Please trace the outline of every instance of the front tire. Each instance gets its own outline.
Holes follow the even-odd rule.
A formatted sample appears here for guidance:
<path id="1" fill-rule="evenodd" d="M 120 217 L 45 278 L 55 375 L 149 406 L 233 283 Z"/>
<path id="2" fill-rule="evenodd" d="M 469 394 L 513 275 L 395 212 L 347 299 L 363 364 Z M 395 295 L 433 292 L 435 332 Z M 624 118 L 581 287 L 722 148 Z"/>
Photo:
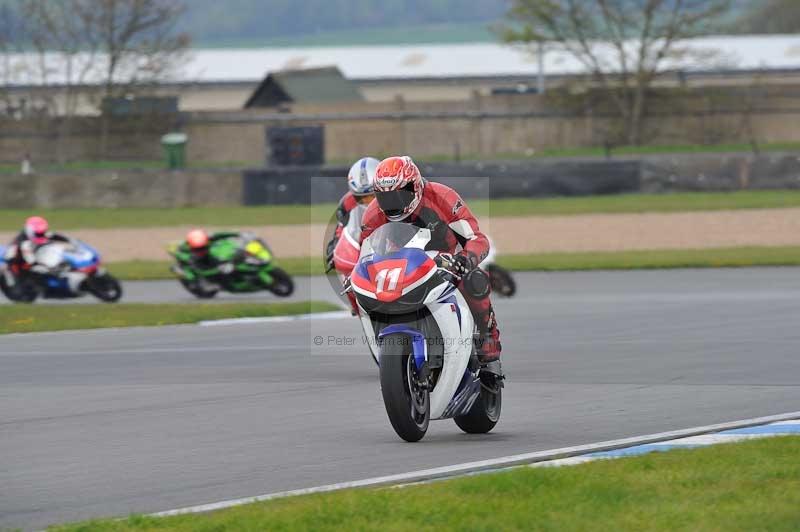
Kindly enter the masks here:
<path id="1" fill-rule="evenodd" d="M 390 334 L 383 338 L 381 346 L 380 367 L 380 376 L 381 390 L 387 414 L 396 433 L 405 441 L 414 442 L 421 440 L 426 433 L 430 419 L 430 409 L 429 392 L 415 387 L 415 366 L 413 356 L 411 356 L 411 343 L 405 334 Z"/>
<path id="2" fill-rule="evenodd" d="M 93 295 L 102 301 L 108 303 L 113 303 L 119 301 L 123 294 L 122 286 L 118 280 L 110 275 L 106 274 L 104 275 L 89 277 L 86 281 L 86 289 Z"/>
<path id="3" fill-rule="evenodd" d="M 454 421 L 460 429 L 469 434 L 484 434 L 490 432 L 495 426 L 499 420 L 502 406 L 502 388 L 496 381 L 486 385 L 482 378 L 480 395 L 479 396 L 468 413 L 464 415 L 455 417 Z M 485 376 L 489 380 L 494 381 L 494 376 Z"/>
<path id="4" fill-rule="evenodd" d="M 277 296 L 282 297 L 289 297 L 294 291 L 294 284 L 293 280 L 289 274 L 279 268 L 275 267 L 269 273 L 273 280 L 272 284 L 267 287 L 267 289 Z"/>

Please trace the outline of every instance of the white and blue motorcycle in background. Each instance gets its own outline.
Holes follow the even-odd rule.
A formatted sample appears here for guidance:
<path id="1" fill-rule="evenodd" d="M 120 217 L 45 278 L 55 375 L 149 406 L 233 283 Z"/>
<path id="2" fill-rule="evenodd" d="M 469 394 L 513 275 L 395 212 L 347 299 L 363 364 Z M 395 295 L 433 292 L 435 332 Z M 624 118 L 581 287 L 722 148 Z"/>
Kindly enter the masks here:
<path id="1" fill-rule="evenodd" d="M 396 433 L 406 441 L 418 441 L 425 435 L 430 420 L 453 418 L 458 426 L 467 433 L 487 433 L 493 429 L 500 417 L 502 401 L 502 384 L 493 374 L 480 372 L 475 345 L 476 329 L 472 315 L 462 295 L 456 287 L 460 279 L 441 265 L 446 256 L 425 249 L 431 238 L 430 230 L 403 223 L 389 223 L 380 227 L 362 243 L 358 262 L 350 278 L 349 289 L 354 290 L 361 312 L 361 321 L 373 355 L 380 368 L 380 383 L 386 411 Z"/>
<path id="2" fill-rule="evenodd" d="M 18 272 L 12 272 L 7 262 L 6 249 L 0 246 L 0 290 L 11 302 L 32 303 L 38 298 L 51 299 L 70 299 L 80 297 L 88 293 L 105 302 L 116 302 L 122 297 L 121 283 L 103 268 L 99 253 L 92 247 L 78 240 L 72 240 L 68 242 L 56 241 L 40 246 L 35 252 L 35 261 L 32 267 L 22 275 Z"/>

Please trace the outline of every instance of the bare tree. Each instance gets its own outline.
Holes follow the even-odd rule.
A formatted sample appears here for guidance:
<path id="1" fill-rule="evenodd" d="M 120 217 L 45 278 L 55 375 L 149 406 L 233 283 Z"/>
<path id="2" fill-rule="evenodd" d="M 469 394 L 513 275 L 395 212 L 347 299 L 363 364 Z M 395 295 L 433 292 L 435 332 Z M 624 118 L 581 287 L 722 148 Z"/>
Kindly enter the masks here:
<path id="1" fill-rule="evenodd" d="M 0 8 L 0 102 L 3 108 L 3 113 L 11 116 L 15 115 L 15 107 L 8 87 L 17 81 L 17 73 L 19 69 L 19 38 L 22 31 L 18 18 L 8 5 L 2 4 Z"/>
<path id="2" fill-rule="evenodd" d="M 176 26 L 185 8 L 179 0 L 80 0 L 92 4 L 92 11 L 89 21 L 92 28 L 91 37 L 99 46 L 104 58 L 103 80 L 104 96 L 111 97 L 126 93 L 139 84 L 150 84 L 161 80 L 175 68 L 188 47 L 190 41 L 188 35 L 176 31 Z"/>
<path id="3" fill-rule="evenodd" d="M 630 144 L 641 144 L 643 135 L 642 124 L 646 109 L 648 91 L 657 75 L 661 72 L 666 59 L 678 60 L 687 51 L 679 49 L 680 41 L 707 33 L 720 15 L 726 11 L 730 0 L 514 0 L 508 16 L 510 22 L 501 29 L 505 42 L 526 44 L 545 42 L 556 45 L 576 58 L 608 94 L 614 107 L 622 120 L 623 140 Z"/>
<path id="4" fill-rule="evenodd" d="M 97 43 L 102 54 L 102 76 L 103 90 L 100 105 L 111 104 L 111 98 L 126 96 L 164 80 L 174 70 L 188 48 L 190 40 L 187 34 L 176 32 L 177 23 L 184 10 L 184 6 L 180 0 L 77 0 L 92 5 L 91 13 L 87 13 L 87 21 L 91 28 L 90 39 Z M 102 153 L 107 153 L 110 114 L 103 108 L 101 147 Z"/>
<path id="5" fill-rule="evenodd" d="M 87 98 L 86 86 L 91 80 L 96 64 L 98 48 L 96 43 L 90 39 L 89 6 L 80 0 L 20 0 L 20 12 L 26 21 L 28 42 L 36 52 L 35 67 L 31 68 L 38 83 L 50 89 L 58 87 L 58 91 L 51 90 L 48 98 L 53 114 L 69 117 L 76 115 L 82 97 Z"/>

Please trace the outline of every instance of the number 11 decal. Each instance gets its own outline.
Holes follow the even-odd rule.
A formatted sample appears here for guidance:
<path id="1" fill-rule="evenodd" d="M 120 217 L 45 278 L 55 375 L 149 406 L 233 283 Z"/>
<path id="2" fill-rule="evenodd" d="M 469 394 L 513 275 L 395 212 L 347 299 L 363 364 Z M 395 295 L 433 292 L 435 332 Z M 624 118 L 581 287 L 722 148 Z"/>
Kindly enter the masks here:
<path id="1" fill-rule="evenodd" d="M 385 269 L 379 271 L 376 276 L 376 293 L 387 291 L 394 291 L 397 286 L 402 269 L 398 267 L 399 268 Z M 388 287 L 385 287 L 387 276 L 389 280 Z"/>

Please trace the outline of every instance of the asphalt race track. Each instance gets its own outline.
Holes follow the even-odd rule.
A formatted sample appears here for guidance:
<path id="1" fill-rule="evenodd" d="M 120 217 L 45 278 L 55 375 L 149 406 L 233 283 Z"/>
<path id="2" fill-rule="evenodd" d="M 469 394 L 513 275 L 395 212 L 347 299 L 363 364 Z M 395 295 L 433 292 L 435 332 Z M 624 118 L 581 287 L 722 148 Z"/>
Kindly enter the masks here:
<path id="1" fill-rule="evenodd" d="M 307 300 L 313 295 L 315 300 L 326 300 L 334 302 L 338 301 L 336 296 L 331 290 L 325 277 L 294 277 L 295 291 L 289 298 L 280 298 L 266 291 L 247 294 L 240 294 L 220 293 L 213 299 L 201 301 L 205 303 L 264 302 L 289 301 L 300 301 Z M 120 303 L 195 303 L 199 300 L 189 293 L 175 280 L 162 280 L 158 281 L 122 281 L 123 295 Z M 90 294 L 79 298 L 63 300 L 45 300 L 39 299 L 36 304 L 104 304 Z M 0 305 L 12 303 L 0 294 Z"/>
<path id="2" fill-rule="evenodd" d="M 374 366 L 361 342 L 360 331 L 354 318 L 208 327 L 191 326 L 7 336 L 0 338 L 0 527 L 36 529 L 51 523 L 100 516 L 156 511 L 277 491 L 359 479 L 511 454 L 553 448 L 798 410 L 800 403 L 800 269 L 771 269 L 519 274 L 520 296 L 497 302 L 508 376 L 502 421 L 491 435 L 466 436 L 450 421 L 432 422 L 427 438 L 418 444 L 403 444 L 394 434 L 383 409 Z M 328 336 L 353 339 L 356 345 L 329 345 Z M 322 336 L 322 347 L 314 346 L 314 336 Z"/>

